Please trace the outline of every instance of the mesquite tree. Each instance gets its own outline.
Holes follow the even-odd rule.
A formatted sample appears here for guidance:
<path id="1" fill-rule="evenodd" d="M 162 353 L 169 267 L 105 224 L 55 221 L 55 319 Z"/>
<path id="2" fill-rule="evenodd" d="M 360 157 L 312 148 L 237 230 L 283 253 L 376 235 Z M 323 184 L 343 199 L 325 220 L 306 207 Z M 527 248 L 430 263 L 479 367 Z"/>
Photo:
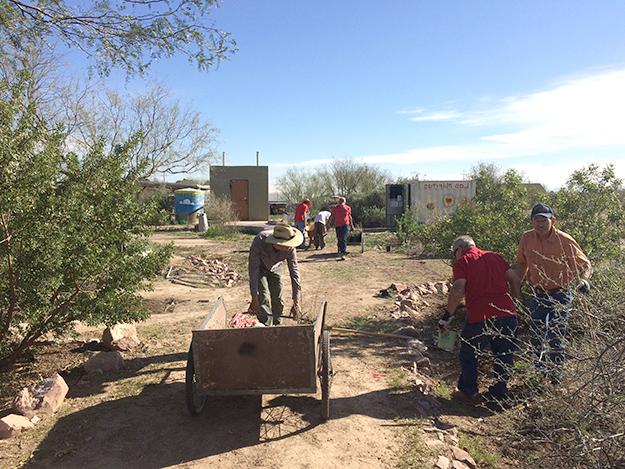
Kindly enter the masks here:
<path id="1" fill-rule="evenodd" d="M 7 0 L 0 3 L 0 53 L 26 53 L 33 42 L 58 43 L 80 51 L 92 61 L 101 74 L 107 75 L 113 67 L 131 74 L 143 74 L 154 61 L 178 55 L 185 56 L 202 70 L 214 68 L 236 50 L 236 43 L 228 33 L 217 28 L 208 18 L 212 9 L 217 8 L 218 0 L 111 0 L 107 1 L 27 0 Z"/>
<path id="2" fill-rule="evenodd" d="M 26 79 L 15 85 L 0 83 L 0 221 L 0 367 L 10 364 L 46 333 L 60 335 L 71 330 L 76 320 L 95 324 L 137 320 L 148 316 L 137 294 L 164 265 L 171 253 L 171 246 L 153 246 L 145 239 L 148 234 L 147 221 L 152 214 L 149 208 L 137 202 L 136 171 L 127 172 L 128 160 L 132 152 L 133 142 L 118 146 L 108 155 L 100 145 L 79 156 L 66 150 L 64 134 L 60 129 L 49 129 L 38 115 L 33 105 L 24 106 L 24 86 Z"/>

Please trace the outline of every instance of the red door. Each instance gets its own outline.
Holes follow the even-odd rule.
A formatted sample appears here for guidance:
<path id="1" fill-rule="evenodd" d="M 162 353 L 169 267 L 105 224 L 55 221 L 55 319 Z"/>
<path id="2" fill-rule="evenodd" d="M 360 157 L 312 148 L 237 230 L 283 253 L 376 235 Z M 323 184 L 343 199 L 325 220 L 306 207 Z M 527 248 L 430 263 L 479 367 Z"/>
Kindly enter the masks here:
<path id="1" fill-rule="evenodd" d="M 230 190 L 231 200 L 235 209 L 237 212 L 240 220 L 249 220 L 249 187 L 248 180 L 238 179 L 232 179 L 230 182 Z"/>

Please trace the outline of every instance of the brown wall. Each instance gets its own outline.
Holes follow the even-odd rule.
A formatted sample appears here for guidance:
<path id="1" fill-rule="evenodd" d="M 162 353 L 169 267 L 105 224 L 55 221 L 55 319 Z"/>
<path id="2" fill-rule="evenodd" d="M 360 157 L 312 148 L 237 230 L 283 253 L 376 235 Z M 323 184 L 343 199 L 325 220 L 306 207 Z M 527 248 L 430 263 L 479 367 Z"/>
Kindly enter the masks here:
<path id="1" fill-rule="evenodd" d="M 210 189 L 212 194 L 217 197 L 225 197 L 230 199 L 230 181 L 233 179 L 243 179 L 249 181 L 249 220 L 263 221 L 268 219 L 268 166 L 211 166 L 210 171 Z"/>

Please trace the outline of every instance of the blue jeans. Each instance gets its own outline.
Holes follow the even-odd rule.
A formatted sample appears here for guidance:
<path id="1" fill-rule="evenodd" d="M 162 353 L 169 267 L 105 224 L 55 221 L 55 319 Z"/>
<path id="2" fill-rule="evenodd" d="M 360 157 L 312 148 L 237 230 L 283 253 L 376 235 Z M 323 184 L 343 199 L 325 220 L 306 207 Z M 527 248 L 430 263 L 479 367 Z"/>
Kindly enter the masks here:
<path id="1" fill-rule="evenodd" d="M 344 225 L 340 227 L 335 227 L 337 241 L 338 247 L 338 254 L 342 255 L 346 254 L 347 250 L 347 241 L 349 233 L 349 225 Z"/>
<path id="2" fill-rule="evenodd" d="M 537 290 L 534 296 L 530 297 L 527 304 L 531 319 L 530 326 L 532 346 L 536 357 L 536 368 L 542 372 L 555 384 L 560 381 L 565 356 L 566 334 L 569 316 L 572 310 L 573 295 L 571 291 L 558 289 L 547 292 Z"/>
<path id="3" fill-rule="evenodd" d="M 305 229 L 305 222 L 303 221 L 296 221 L 294 222 L 295 228 L 296 228 L 303 234 L 304 238 L 301 245 L 297 247 L 299 248 L 304 248 L 305 246 L 305 240 L 306 236 Z"/>
<path id="4" fill-rule="evenodd" d="M 466 323 L 461 335 L 461 345 L 459 355 L 459 359 L 461 367 L 461 372 L 457 388 L 467 395 L 474 395 L 478 393 L 478 355 L 489 346 L 494 356 L 493 372 L 496 381 L 489 389 L 489 394 L 495 399 L 504 399 L 507 395 L 507 383 L 511 375 L 513 363 L 513 355 L 516 345 L 517 320 L 515 316 L 494 318 L 478 323 Z"/>

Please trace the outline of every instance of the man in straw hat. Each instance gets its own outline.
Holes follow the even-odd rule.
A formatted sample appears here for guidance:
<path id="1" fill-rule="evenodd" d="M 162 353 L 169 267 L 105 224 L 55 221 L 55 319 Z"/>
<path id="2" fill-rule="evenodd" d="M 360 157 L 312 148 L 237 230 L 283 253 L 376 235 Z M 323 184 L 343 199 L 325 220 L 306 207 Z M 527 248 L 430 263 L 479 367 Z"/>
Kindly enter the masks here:
<path id="1" fill-rule="evenodd" d="M 283 268 L 283 261 L 286 259 L 291 280 L 293 304 L 291 312 L 296 318 L 300 311 L 301 283 L 296 253 L 296 249 L 303 241 L 303 234 L 298 230 L 288 225 L 278 224 L 271 230 L 264 230 L 256 236 L 251 245 L 249 257 L 249 281 L 251 296 L 250 312 L 256 314 L 259 321 L 268 326 L 279 324 L 284 307 L 282 299 L 282 285 L 281 276 Z"/>

